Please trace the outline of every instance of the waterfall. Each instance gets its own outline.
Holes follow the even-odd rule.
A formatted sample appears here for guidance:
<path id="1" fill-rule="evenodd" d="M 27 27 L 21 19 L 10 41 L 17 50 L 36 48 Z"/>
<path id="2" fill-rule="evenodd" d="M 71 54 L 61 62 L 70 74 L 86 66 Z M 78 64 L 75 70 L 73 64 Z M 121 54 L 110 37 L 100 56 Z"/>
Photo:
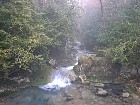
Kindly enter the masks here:
<path id="1" fill-rule="evenodd" d="M 71 68 L 72 70 L 74 66 L 69 66 L 67 67 L 62 67 L 58 69 L 54 70 L 56 71 L 52 73 L 51 82 L 52 80 L 52 82 L 42 86 L 38 86 L 41 88 L 45 90 L 57 90 L 61 88 L 63 88 L 71 84 L 71 81 L 68 75 L 67 76 L 67 71 L 71 70 Z"/>
<path id="2" fill-rule="evenodd" d="M 81 43 L 79 42 L 77 42 L 77 46 L 74 47 L 74 49 L 76 49 L 78 53 L 77 52 L 76 56 L 75 60 L 76 58 L 76 63 L 72 66 L 65 67 L 61 67 L 55 70 L 56 71 L 52 73 L 51 79 L 51 83 L 45 84 L 47 85 L 39 86 L 41 89 L 48 90 L 58 90 L 65 87 L 70 85 L 71 84 L 71 80 L 67 72 L 70 70 L 72 70 L 74 66 L 78 64 L 78 58 L 84 53 L 86 53 L 86 50 L 81 50 L 80 47 Z"/>

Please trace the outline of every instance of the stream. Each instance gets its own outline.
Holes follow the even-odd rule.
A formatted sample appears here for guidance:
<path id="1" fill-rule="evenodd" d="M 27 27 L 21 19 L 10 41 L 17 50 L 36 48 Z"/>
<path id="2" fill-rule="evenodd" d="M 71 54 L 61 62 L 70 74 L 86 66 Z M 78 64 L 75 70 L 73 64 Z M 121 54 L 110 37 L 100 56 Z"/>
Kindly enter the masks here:
<path id="1" fill-rule="evenodd" d="M 28 87 L 24 89 L 23 90 L 18 96 L 12 98 L 10 104 L 11 105 L 52 105 L 48 103 L 50 102 L 49 101 L 52 96 L 60 94 L 65 93 L 65 88 L 71 85 L 71 82 L 69 77 L 62 75 L 64 71 L 65 72 L 66 72 L 73 69 L 74 66 L 78 64 L 78 59 L 82 54 L 87 53 L 88 53 L 88 51 L 86 50 L 82 50 L 80 47 L 81 43 L 79 42 L 77 42 L 76 46 L 73 47 L 73 49 L 77 50 L 77 53 L 75 59 L 76 59 L 74 65 L 72 65 L 65 67 L 60 67 L 58 68 L 52 73 L 51 78 L 51 82 L 45 85 L 38 86 L 34 86 Z M 89 52 L 90 53 L 88 54 L 92 54 L 92 52 Z"/>
<path id="2" fill-rule="evenodd" d="M 97 94 L 93 91 L 96 91 L 95 87 L 93 87 L 94 83 L 90 82 L 90 85 L 78 83 L 71 83 L 71 79 L 67 76 L 64 74 L 66 73 L 71 70 L 72 70 L 74 66 L 78 64 L 78 59 L 81 55 L 85 53 L 91 55 L 94 53 L 80 48 L 80 42 L 77 42 L 76 46 L 72 47 L 73 49 L 77 50 L 75 61 L 73 64 L 66 67 L 59 67 L 54 70 L 54 72 L 52 72 L 51 79 L 50 83 L 44 85 L 38 86 L 31 86 L 23 89 L 17 96 L 9 98 L 6 102 L 2 104 L 0 102 L 0 105 L 106 105 L 104 104 L 111 105 L 140 105 L 140 100 L 138 96 L 133 94 L 129 97 L 128 98 L 124 98 L 119 95 L 118 96 L 118 91 L 119 91 L 125 88 L 124 85 L 119 84 L 105 83 L 104 82 L 105 87 L 103 89 L 107 90 L 107 96 L 103 97 L 96 95 Z"/>
<path id="3" fill-rule="evenodd" d="M 73 47 L 73 49 L 77 51 L 77 53 L 75 59 L 76 59 L 74 65 L 69 66 L 65 67 L 59 67 L 59 68 L 54 71 L 56 72 L 53 72 L 51 78 L 51 82 L 45 85 L 41 86 L 39 86 L 39 88 L 50 91 L 51 90 L 60 90 L 60 89 L 70 85 L 71 83 L 71 82 L 70 78 L 65 75 L 65 71 L 66 72 L 73 69 L 74 66 L 78 64 L 78 59 L 81 55 L 85 53 L 88 54 L 93 54 L 93 53 L 86 50 L 83 50 L 80 48 L 81 44 L 80 42 L 76 42 L 76 46 Z"/>

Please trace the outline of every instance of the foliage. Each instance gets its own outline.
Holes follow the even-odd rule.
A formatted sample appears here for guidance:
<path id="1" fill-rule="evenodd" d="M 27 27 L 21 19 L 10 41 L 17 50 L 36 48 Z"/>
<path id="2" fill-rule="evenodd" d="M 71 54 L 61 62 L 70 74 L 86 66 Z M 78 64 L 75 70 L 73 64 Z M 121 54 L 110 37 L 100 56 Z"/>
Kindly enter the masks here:
<path id="1" fill-rule="evenodd" d="M 50 51 L 50 50 L 55 49 L 61 50 L 65 49 L 65 47 L 69 39 L 71 39 L 74 35 L 74 29 L 75 13 L 76 15 L 75 5 L 73 5 L 74 1 L 72 0 L 68 4 L 67 0 L 58 0 L 50 1 L 49 4 L 42 4 L 43 8 L 38 4 L 34 1 L 28 0 L 9 0 L 11 1 L 1 2 L 0 5 L 0 58 L 0 74 L 3 74 L 8 75 L 12 72 L 16 72 L 18 70 L 26 70 L 33 71 L 31 66 L 34 62 L 38 62 L 37 66 L 40 66 L 39 62 L 44 59 L 48 59 Z"/>
<path id="2" fill-rule="evenodd" d="M 132 5 L 129 7 L 125 8 L 122 18 L 122 20 L 117 23 L 113 24 L 111 24 L 111 29 L 110 26 L 107 28 L 107 31 L 105 35 L 101 35 L 100 37 L 100 41 L 107 45 L 104 51 L 105 51 L 106 56 L 110 57 L 114 61 L 118 61 L 122 63 L 125 63 L 130 66 L 136 69 L 140 68 L 140 57 L 139 59 L 140 53 L 140 29 L 139 22 L 140 16 L 140 9 L 139 7 L 135 8 L 134 9 Z"/>
<path id="3" fill-rule="evenodd" d="M 5 72 L 8 70 L 15 70 L 19 68 L 26 69 L 27 69 L 28 63 L 37 58 L 39 56 L 36 56 L 32 53 L 35 47 L 39 44 L 38 40 L 33 40 L 33 37 L 36 37 L 37 33 L 38 34 L 40 33 L 34 29 L 34 25 L 35 25 L 38 23 L 32 18 L 38 14 L 36 12 L 32 10 L 32 6 L 30 2 L 25 1 L 21 0 L 14 0 L 16 1 L 12 1 L 2 4 L 1 5 L 0 10 L 1 14 L 0 19 L 0 28 L 1 26 L 0 35 L 0 41 L 1 45 L 0 50 L 0 70 L 4 72 Z"/>
<path id="4" fill-rule="evenodd" d="M 43 19 L 44 17 L 46 20 L 45 29 L 46 27 L 46 33 L 47 33 L 49 37 L 53 39 L 53 43 L 52 47 L 53 47 L 58 50 L 61 51 L 59 50 L 64 50 L 66 45 L 69 40 L 74 38 L 75 26 L 75 20 L 77 16 L 77 12 L 75 11 L 78 11 L 75 2 L 76 4 L 76 2 L 72 0 L 68 3 L 67 0 L 53 0 L 55 1 L 50 1 L 50 5 L 44 9 Z"/>

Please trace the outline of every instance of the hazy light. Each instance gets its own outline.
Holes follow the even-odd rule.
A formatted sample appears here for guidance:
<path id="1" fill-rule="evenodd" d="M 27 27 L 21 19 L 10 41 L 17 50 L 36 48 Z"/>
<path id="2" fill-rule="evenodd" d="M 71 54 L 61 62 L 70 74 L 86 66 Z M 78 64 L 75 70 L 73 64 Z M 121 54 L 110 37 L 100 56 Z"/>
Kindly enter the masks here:
<path id="1" fill-rule="evenodd" d="M 88 6 L 95 6 L 93 7 L 99 6 L 100 1 L 98 0 L 75 0 L 78 1 L 83 7 Z"/>

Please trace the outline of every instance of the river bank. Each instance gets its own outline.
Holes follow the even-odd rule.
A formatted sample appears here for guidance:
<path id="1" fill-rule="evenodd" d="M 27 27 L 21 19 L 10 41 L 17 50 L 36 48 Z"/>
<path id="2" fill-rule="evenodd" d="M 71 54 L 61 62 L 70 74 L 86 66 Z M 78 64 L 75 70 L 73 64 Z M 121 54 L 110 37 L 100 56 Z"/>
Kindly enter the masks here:
<path id="1" fill-rule="evenodd" d="M 61 89 L 61 90 L 48 93 L 48 91 L 37 88 L 37 87 L 25 89 L 22 92 L 22 94 L 15 98 L 9 98 L 2 103 L 0 103 L 0 105 L 106 105 L 104 104 L 111 105 L 139 105 L 140 101 L 139 97 L 137 95 L 133 94 L 130 95 L 132 96 L 126 97 L 128 98 L 115 95 L 109 95 L 109 94 L 103 97 L 101 96 L 96 95 L 94 91 L 96 91 L 91 86 L 92 82 L 91 82 L 87 84 L 77 83 L 73 83 L 72 85 L 68 86 L 65 88 Z"/>
<path id="2" fill-rule="evenodd" d="M 93 60 L 88 61 L 90 58 L 91 53 L 91 51 L 89 55 L 86 50 L 82 50 L 82 49 L 76 46 L 77 52 L 78 52 L 75 58 L 76 58 L 77 62 L 75 62 L 75 65 L 73 69 L 75 71 L 75 67 L 78 66 L 77 69 L 78 71 L 81 66 L 80 70 L 84 70 L 79 74 L 79 70 L 75 75 L 80 76 L 82 72 L 83 74 L 82 75 L 86 74 L 87 78 L 85 79 L 81 77 L 72 82 L 71 85 L 67 85 L 66 87 L 60 88 L 58 90 L 55 88 L 51 88 L 51 91 L 49 91 L 49 88 L 40 88 L 37 86 L 33 86 L 22 89 L 18 95 L 13 97 L 8 97 L 2 101 L 1 101 L 0 105 L 105 105 L 103 104 L 112 105 L 139 105 L 140 103 L 140 99 L 138 95 L 131 93 L 127 90 L 126 84 L 122 83 L 123 82 L 117 83 L 113 83 L 110 81 L 98 81 L 100 80 L 99 76 L 105 75 L 102 73 L 98 71 L 100 71 L 102 67 L 100 66 L 101 62 L 100 63 L 97 61 L 101 61 L 103 60 L 99 59 L 95 62 L 99 65 L 94 65 L 90 63 L 96 63 L 91 61 Z M 61 72 L 64 77 L 70 76 L 74 76 L 68 73 L 64 74 L 65 73 Z M 86 54 L 86 56 L 82 57 L 83 54 Z M 87 60 L 90 65 L 87 65 Z M 71 67 L 71 65 L 70 65 L 66 67 Z M 86 70 L 85 68 L 90 67 Z M 91 67 L 93 69 L 89 69 Z M 91 78 L 88 77 L 93 77 Z"/>

